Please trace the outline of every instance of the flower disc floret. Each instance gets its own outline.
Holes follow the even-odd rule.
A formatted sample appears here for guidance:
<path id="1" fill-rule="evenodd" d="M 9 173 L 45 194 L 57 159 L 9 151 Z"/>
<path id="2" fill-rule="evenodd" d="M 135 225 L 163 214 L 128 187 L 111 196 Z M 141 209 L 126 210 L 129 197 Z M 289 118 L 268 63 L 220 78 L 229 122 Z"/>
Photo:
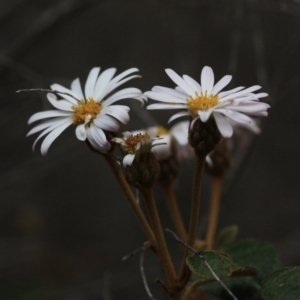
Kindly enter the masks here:
<path id="1" fill-rule="evenodd" d="M 85 123 L 86 118 L 90 115 L 90 120 L 88 123 L 88 125 L 95 119 L 101 110 L 101 104 L 96 102 L 93 98 L 90 98 L 86 100 L 79 100 L 77 104 L 77 106 L 73 106 L 71 107 L 74 111 L 75 112 L 72 118 L 75 125 L 81 124 Z"/>
<path id="2" fill-rule="evenodd" d="M 138 134 L 129 136 L 126 140 L 125 144 L 124 145 L 124 149 L 126 153 L 134 154 L 140 147 L 141 144 L 145 142 L 150 140 L 150 137 L 148 133 L 143 133 L 145 134 L 140 133 Z"/>
<path id="3" fill-rule="evenodd" d="M 187 105 L 189 113 L 194 117 L 198 117 L 198 111 L 205 111 L 210 109 L 217 105 L 219 102 L 219 96 L 217 95 L 207 95 L 207 93 L 202 93 L 202 91 L 199 95 L 197 91 L 195 97 L 190 96 L 187 100 Z"/>

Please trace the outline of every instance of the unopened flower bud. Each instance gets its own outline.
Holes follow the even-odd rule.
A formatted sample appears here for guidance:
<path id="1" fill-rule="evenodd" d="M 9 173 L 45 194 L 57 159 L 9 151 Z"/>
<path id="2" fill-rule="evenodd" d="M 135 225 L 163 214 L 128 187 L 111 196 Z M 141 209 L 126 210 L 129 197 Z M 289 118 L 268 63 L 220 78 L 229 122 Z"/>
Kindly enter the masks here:
<path id="1" fill-rule="evenodd" d="M 146 187 L 150 187 L 154 185 L 158 178 L 160 173 L 160 165 L 152 152 L 148 151 L 149 152 L 143 152 L 136 156 L 134 160 L 130 166 L 129 165 L 125 167 L 125 175 L 127 180 L 129 184 L 137 188 Z"/>
<path id="2" fill-rule="evenodd" d="M 158 138 L 151 138 L 147 133 L 143 133 L 133 134 L 129 132 L 124 132 L 123 134 L 124 138 L 113 138 L 112 141 L 121 144 L 126 154 L 123 159 L 123 163 L 125 171 L 125 175 L 128 182 L 133 186 L 137 188 L 147 187 L 151 187 L 157 180 L 160 172 L 160 166 L 157 160 L 151 150 L 155 146 L 152 142 Z"/>
<path id="3" fill-rule="evenodd" d="M 221 138 L 221 135 L 219 131 L 216 123 L 212 115 L 207 122 L 204 123 L 198 118 L 194 123 L 190 129 L 189 134 L 189 141 L 190 145 L 194 148 L 195 154 L 198 156 L 205 156 L 211 152 L 216 146 L 219 142 Z"/>

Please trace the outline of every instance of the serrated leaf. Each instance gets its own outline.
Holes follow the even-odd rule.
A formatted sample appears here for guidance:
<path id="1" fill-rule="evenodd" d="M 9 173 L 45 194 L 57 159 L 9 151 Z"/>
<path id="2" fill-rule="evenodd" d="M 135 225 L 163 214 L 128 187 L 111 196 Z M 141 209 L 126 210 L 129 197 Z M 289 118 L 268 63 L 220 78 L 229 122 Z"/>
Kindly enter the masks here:
<path id="1" fill-rule="evenodd" d="M 260 281 L 263 277 L 272 272 L 282 267 L 278 255 L 275 251 L 273 245 L 267 242 L 253 239 L 246 239 L 244 240 L 237 241 L 222 247 L 222 251 L 224 251 L 229 254 L 232 261 L 236 264 L 242 267 L 253 268 L 257 269 L 258 273 L 257 280 Z"/>
<path id="2" fill-rule="evenodd" d="M 296 267 L 287 267 L 276 271 L 272 273 L 265 277 L 262 281 L 262 291 L 263 299 L 268 300 L 296 300 L 300 299 L 300 266 Z"/>
<path id="3" fill-rule="evenodd" d="M 216 246 L 218 249 L 228 244 L 233 242 L 236 238 L 239 230 L 237 225 L 232 225 L 222 229 L 218 234 L 216 240 Z"/>
<path id="4" fill-rule="evenodd" d="M 231 262 L 228 256 L 224 253 L 217 251 L 204 251 L 200 253 L 203 255 L 205 259 L 214 271 L 220 278 L 224 278 L 230 276 L 232 267 Z M 194 255 L 189 256 L 186 261 L 188 266 L 193 273 L 202 279 L 208 280 L 215 279 L 214 277 L 208 269 L 202 259 L 198 255 L 192 254 Z"/>

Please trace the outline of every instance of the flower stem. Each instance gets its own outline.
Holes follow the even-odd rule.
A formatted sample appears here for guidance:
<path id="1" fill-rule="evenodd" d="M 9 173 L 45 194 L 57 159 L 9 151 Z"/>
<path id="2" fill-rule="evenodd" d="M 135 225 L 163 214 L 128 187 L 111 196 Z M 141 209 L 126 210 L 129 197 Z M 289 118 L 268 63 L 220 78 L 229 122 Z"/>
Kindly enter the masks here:
<path id="1" fill-rule="evenodd" d="M 200 209 L 200 205 L 201 187 L 204 168 L 205 162 L 205 155 L 197 157 L 194 174 L 192 194 L 191 210 L 190 217 L 188 236 L 187 240 L 187 244 L 193 247 L 195 242 L 198 226 Z M 188 254 L 188 250 L 186 250 L 179 275 L 179 281 L 187 281 L 189 277 L 186 273 L 191 274 L 186 265 L 186 258 Z"/>
<path id="2" fill-rule="evenodd" d="M 222 177 L 213 176 L 212 179 L 212 192 L 210 202 L 210 204 L 209 221 L 206 235 L 207 249 L 210 250 L 212 249 L 215 237 L 218 221 L 220 207 L 220 203 L 222 187 Z"/>
<path id="3" fill-rule="evenodd" d="M 156 204 L 152 188 L 142 188 L 141 191 L 144 197 L 145 203 L 153 229 L 157 242 L 158 256 L 160 260 L 166 275 L 168 281 L 170 286 L 174 285 L 177 281 L 177 276 L 168 250 L 163 232 L 160 219 L 158 213 Z"/>
<path id="4" fill-rule="evenodd" d="M 108 164 L 112 170 L 121 187 L 129 202 L 129 203 L 133 210 L 143 230 L 150 242 L 155 248 L 156 246 L 156 239 L 150 226 L 143 212 L 138 204 L 136 199 L 121 170 L 114 157 L 109 155 L 103 155 Z"/>
<path id="5" fill-rule="evenodd" d="M 168 205 L 169 209 L 174 225 L 179 236 L 183 241 L 187 241 L 187 233 L 182 217 L 176 198 L 172 184 L 170 184 L 166 186 L 162 186 Z"/>

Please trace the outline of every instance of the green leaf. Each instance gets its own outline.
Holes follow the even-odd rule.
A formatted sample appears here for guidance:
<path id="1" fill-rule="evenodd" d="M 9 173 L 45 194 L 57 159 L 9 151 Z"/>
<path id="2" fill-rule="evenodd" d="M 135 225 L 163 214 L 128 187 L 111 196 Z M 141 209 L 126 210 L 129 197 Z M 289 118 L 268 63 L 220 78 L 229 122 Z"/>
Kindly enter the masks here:
<path id="1" fill-rule="evenodd" d="M 278 255 L 275 251 L 273 246 L 267 242 L 253 239 L 246 239 L 244 240 L 237 241 L 222 247 L 222 251 L 223 251 L 229 254 L 232 261 L 239 266 L 244 267 L 250 268 L 254 268 L 258 270 L 258 274 L 257 279 L 260 282 L 263 277 L 272 272 L 282 267 Z"/>
<path id="2" fill-rule="evenodd" d="M 236 225 L 232 225 L 222 229 L 218 234 L 216 240 L 216 248 L 218 249 L 228 244 L 233 242 L 236 238 L 238 234 L 238 226 Z"/>
<path id="3" fill-rule="evenodd" d="M 256 280 L 252 277 L 231 277 L 223 280 L 224 283 L 236 297 L 240 300 L 263 300 L 263 299 L 260 293 L 260 286 Z M 219 299 L 228 300 L 232 300 L 232 297 L 228 295 L 226 291 L 221 287 L 219 283 L 215 282 L 212 282 L 207 284 L 200 287 L 200 289 L 212 295 L 213 295 Z"/>
<path id="4" fill-rule="evenodd" d="M 263 299 L 268 300 L 296 300 L 300 299 L 300 266 L 296 267 L 287 267 L 276 271 L 272 273 L 265 277 L 262 281 L 262 291 Z"/>
<path id="5" fill-rule="evenodd" d="M 203 255 L 205 259 L 214 271 L 220 278 L 224 278 L 230 276 L 232 268 L 232 265 L 228 255 L 219 251 L 204 251 L 200 253 Z M 212 280 L 215 278 L 208 269 L 201 258 L 197 255 L 193 254 L 194 255 L 189 256 L 186 261 L 188 266 L 193 273 L 202 279 L 207 280 Z"/>

